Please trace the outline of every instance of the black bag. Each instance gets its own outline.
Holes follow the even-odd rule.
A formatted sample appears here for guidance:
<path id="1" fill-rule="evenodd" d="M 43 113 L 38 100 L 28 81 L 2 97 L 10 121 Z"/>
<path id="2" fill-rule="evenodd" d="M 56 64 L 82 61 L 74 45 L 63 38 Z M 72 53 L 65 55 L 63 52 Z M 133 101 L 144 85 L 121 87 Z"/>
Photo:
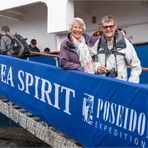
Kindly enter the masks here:
<path id="1" fill-rule="evenodd" d="M 12 38 L 10 35 L 6 34 L 6 36 L 12 40 L 13 54 L 12 56 L 19 57 L 17 58 L 27 59 L 25 58 L 29 57 L 30 53 L 30 50 L 25 38 L 24 38 L 20 35 L 16 33 L 15 33 Z"/>

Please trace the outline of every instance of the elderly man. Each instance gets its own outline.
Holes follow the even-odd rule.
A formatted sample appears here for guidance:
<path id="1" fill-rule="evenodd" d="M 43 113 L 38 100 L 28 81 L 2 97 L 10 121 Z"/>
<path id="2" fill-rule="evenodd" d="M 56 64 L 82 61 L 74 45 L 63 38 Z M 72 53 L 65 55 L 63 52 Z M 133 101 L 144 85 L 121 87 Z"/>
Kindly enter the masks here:
<path id="1" fill-rule="evenodd" d="M 106 16 L 102 18 L 101 25 L 101 30 L 103 33 L 103 34 L 95 44 L 93 48 L 91 49 L 94 56 L 95 68 L 96 73 L 98 73 L 102 75 L 106 75 L 107 76 L 112 77 L 123 80 L 127 80 L 131 82 L 139 83 L 139 76 L 141 73 L 141 67 L 140 62 L 138 58 L 135 50 L 132 44 L 125 38 L 121 32 L 117 30 L 117 25 L 115 21 L 112 16 Z M 131 69 L 130 76 L 128 79 L 127 74 L 127 68 L 130 67 Z"/>

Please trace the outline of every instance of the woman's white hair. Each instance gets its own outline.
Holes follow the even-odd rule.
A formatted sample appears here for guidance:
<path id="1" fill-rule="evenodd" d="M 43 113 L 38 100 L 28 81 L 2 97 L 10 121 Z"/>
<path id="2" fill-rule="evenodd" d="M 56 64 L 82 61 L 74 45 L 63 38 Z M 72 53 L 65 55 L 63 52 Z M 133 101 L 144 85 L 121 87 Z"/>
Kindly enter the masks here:
<path id="1" fill-rule="evenodd" d="M 72 27 L 74 24 L 74 23 L 78 22 L 81 26 L 82 24 L 83 32 L 87 31 L 86 30 L 86 26 L 84 20 L 78 17 L 74 18 L 74 20 L 70 23 L 69 27 L 69 30 L 71 33 Z"/>

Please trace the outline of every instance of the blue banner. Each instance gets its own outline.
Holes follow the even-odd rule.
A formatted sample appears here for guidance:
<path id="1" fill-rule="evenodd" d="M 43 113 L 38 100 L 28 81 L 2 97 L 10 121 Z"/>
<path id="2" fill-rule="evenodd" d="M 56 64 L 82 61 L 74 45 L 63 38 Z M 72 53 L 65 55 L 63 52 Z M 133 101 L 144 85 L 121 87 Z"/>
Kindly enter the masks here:
<path id="1" fill-rule="evenodd" d="M 77 141 L 85 147 L 148 147 L 148 86 L 140 84 L 136 84 L 96 75 L 89 74 L 77 71 L 67 71 L 57 67 L 39 63 L 0 55 L 0 95 L 4 96 L 16 104 L 37 116 L 60 131 Z"/>

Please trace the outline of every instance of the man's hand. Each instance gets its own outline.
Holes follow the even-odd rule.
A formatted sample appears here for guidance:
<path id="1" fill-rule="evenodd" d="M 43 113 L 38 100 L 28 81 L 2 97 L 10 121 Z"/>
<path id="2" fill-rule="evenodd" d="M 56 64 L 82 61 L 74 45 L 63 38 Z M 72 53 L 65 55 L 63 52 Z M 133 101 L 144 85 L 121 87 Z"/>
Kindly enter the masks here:
<path id="1" fill-rule="evenodd" d="M 97 70 L 98 73 L 102 74 L 106 74 L 107 72 L 107 71 L 106 67 L 102 66 L 99 66 Z"/>

